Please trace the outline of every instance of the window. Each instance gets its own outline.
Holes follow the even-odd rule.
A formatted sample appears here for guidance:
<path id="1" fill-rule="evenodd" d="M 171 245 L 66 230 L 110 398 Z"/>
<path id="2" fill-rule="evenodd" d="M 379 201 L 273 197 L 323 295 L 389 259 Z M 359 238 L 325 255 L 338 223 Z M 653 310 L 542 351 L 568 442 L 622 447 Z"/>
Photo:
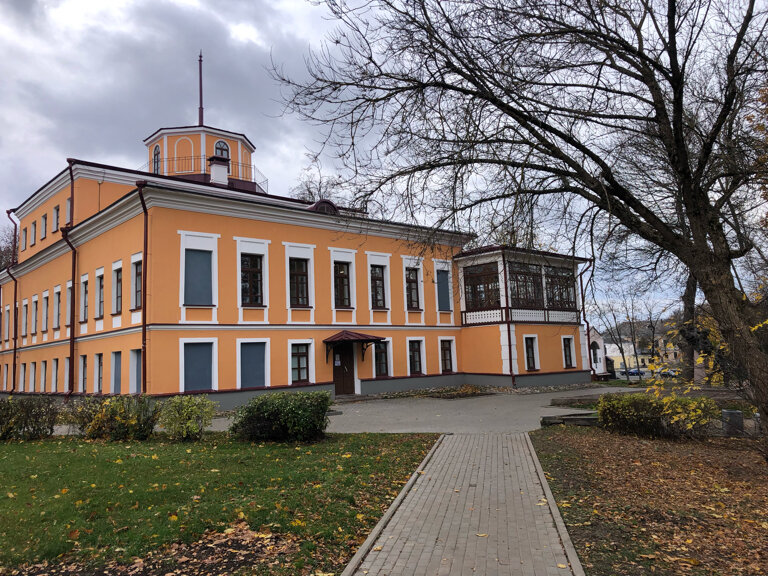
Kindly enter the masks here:
<path id="1" fill-rule="evenodd" d="M 442 371 L 444 373 L 449 373 L 454 371 L 453 366 L 453 341 L 449 340 L 441 340 L 440 343 L 441 365 Z"/>
<path id="2" fill-rule="evenodd" d="M 69 326 L 71 322 L 72 314 L 73 310 L 72 305 L 72 285 L 71 281 L 67 283 L 66 292 L 66 310 L 65 325 Z"/>
<path id="3" fill-rule="evenodd" d="M 551 267 L 545 267 L 546 296 L 548 308 L 559 310 L 577 310 L 576 300 L 575 277 L 572 269 Z"/>
<path id="4" fill-rule="evenodd" d="M 351 307 L 350 285 L 350 262 L 334 262 L 334 295 L 336 308 L 347 308 Z"/>
<path id="5" fill-rule="evenodd" d="M 160 174 L 160 164 L 161 160 L 160 155 L 160 149 L 159 145 L 155 145 L 153 152 L 152 171 L 155 174 Z"/>
<path id="6" fill-rule="evenodd" d="M 81 286 L 80 295 L 81 299 L 80 306 L 80 322 L 86 322 L 88 319 L 89 290 L 89 286 L 87 278 L 81 280 Z"/>
<path id="7" fill-rule="evenodd" d="M 47 333 L 49 326 L 49 295 L 45 292 L 43 296 L 42 311 L 42 331 Z"/>
<path id="8" fill-rule="evenodd" d="M 58 383 L 59 373 L 58 375 L 59 361 L 57 357 L 52 360 L 51 385 L 51 392 L 58 392 Z"/>
<path id="9" fill-rule="evenodd" d="M 381 265 L 371 265 L 370 268 L 371 293 L 372 299 L 372 308 L 377 309 L 386 309 L 385 280 L 385 266 Z"/>
<path id="10" fill-rule="evenodd" d="M 10 337 L 9 330 L 10 308 L 9 306 L 6 306 L 5 311 L 3 322 L 4 340 L 8 341 Z"/>
<path id="11" fill-rule="evenodd" d="M 419 268 L 411 268 L 409 267 L 405 269 L 405 278 L 406 298 L 407 308 L 410 310 L 420 310 L 419 293 Z"/>
<path id="12" fill-rule="evenodd" d="M 48 218 L 46 213 L 41 216 L 41 218 L 40 239 L 42 240 L 46 238 L 47 234 L 47 222 Z"/>
<path id="13" fill-rule="evenodd" d="M 26 387 L 26 363 L 22 363 L 21 366 L 19 376 L 19 390 L 23 392 L 24 391 L 26 390 L 25 385 Z"/>
<path id="14" fill-rule="evenodd" d="M 103 354 L 98 352 L 95 356 L 94 379 L 94 393 L 102 394 L 103 390 Z"/>
<path id="15" fill-rule="evenodd" d="M 141 309 L 142 305 L 142 261 L 140 260 L 132 264 L 132 290 L 131 294 L 132 298 L 132 309 L 135 310 Z"/>
<path id="16" fill-rule="evenodd" d="M 60 286 L 54 289 L 53 315 L 53 329 L 57 331 L 60 327 L 61 299 L 61 295 Z"/>
<path id="17" fill-rule="evenodd" d="M 122 314 L 122 296 L 123 288 L 122 267 L 113 268 L 112 275 L 112 315 Z"/>
<path id="18" fill-rule="evenodd" d="M 70 389 L 70 357 L 65 357 L 64 364 L 64 374 L 65 388 L 68 392 Z"/>
<path id="19" fill-rule="evenodd" d="M 36 388 L 37 375 L 36 372 L 37 365 L 36 362 L 30 363 L 30 369 L 29 392 L 35 392 Z"/>
<path id="20" fill-rule="evenodd" d="M 239 361 L 240 365 L 239 382 L 239 388 L 258 388 L 268 386 L 267 375 L 267 341 L 250 341 L 246 340 L 239 343 Z"/>
<path id="21" fill-rule="evenodd" d="M 563 337 L 562 340 L 563 351 L 564 367 L 567 368 L 574 368 L 573 357 L 573 338 L 569 337 Z"/>
<path id="22" fill-rule="evenodd" d="M 309 306 L 308 267 L 309 260 L 301 258 L 289 258 L 290 307 L 305 307 Z"/>
<path id="23" fill-rule="evenodd" d="M 508 262 L 510 294 L 510 307 L 514 308 L 531 309 L 540 309 L 544 308 L 544 303 L 541 266 L 516 262 Z"/>
<path id="24" fill-rule="evenodd" d="M 86 355 L 81 355 L 80 358 L 79 392 L 87 392 L 87 376 L 88 364 Z"/>
<path id="25" fill-rule="evenodd" d="M 241 298 L 242 306 L 262 306 L 264 301 L 263 294 L 263 259 L 261 254 L 257 254 L 241 253 L 240 257 L 241 271 Z"/>
<path id="26" fill-rule="evenodd" d="M 36 335 L 37 331 L 38 307 L 38 301 L 35 296 L 32 302 L 31 328 L 31 333 Z"/>
<path id="27" fill-rule="evenodd" d="M 215 347 L 213 341 L 182 341 L 183 353 L 183 387 L 182 392 L 197 391 L 205 391 L 214 389 L 214 353 Z"/>
<path id="28" fill-rule="evenodd" d="M 186 248 L 185 253 L 184 292 L 184 306 L 213 306 L 212 251 Z"/>
<path id="29" fill-rule="evenodd" d="M 593 364 L 599 364 L 599 345 L 598 343 L 593 341 L 590 345 L 591 350 L 592 354 L 592 358 Z"/>
<path id="30" fill-rule="evenodd" d="M 53 209 L 52 232 L 55 232 L 59 230 L 60 222 L 60 209 L 59 205 L 55 205 Z"/>
<path id="31" fill-rule="evenodd" d="M 130 349 L 129 380 L 129 392 L 132 394 L 136 394 L 142 391 L 142 349 Z"/>
<path id="32" fill-rule="evenodd" d="M 377 342 L 374 344 L 375 348 L 375 373 L 376 377 L 384 377 L 389 376 L 388 342 L 384 341 L 382 342 Z"/>
<path id="33" fill-rule="evenodd" d="M 41 392 L 45 392 L 47 384 L 47 361 L 43 360 L 41 364 L 40 385 L 41 383 L 40 390 Z"/>
<path id="34" fill-rule="evenodd" d="M 408 340 L 409 361 L 410 375 L 418 374 L 422 374 L 421 341 L 419 340 Z"/>
<path id="35" fill-rule="evenodd" d="M 27 242 L 27 228 L 23 228 L 25 229 L 22 229 L 21 240 L 21 249 L 23 252 L 26 248 Z"/>
<path id="36" fill-rule="evenodd" d="M 530 336 L 526 336 L 524 339 L 526 369 L 530 371 L 536 370 L 538 369 L 537 346 L 536 337 Z"/>
<path id="37" fill-rule="evenodd" d="M 96 319 L 103 318 L 104 312 L 104 279 L 103 274 L 96 277 L 97 288 L 96 297 Z"/>
<path id="38" fill-rule="evenodd" d="M 500 304 L 498 268 L 496 262 L 491 263 L 467 267 L 463 269 L 464 277 L 465 305 L 467 311 L 494 309 L 499 308 Z"/>
<path id="39" fill-rule="evenodd" d="M 215 156 L 228 159 L 230 158 L 229 147 L 226 142 L 220 140 L 216 142 L 214 152 Z"/>
<path id="40" fill-rule="evenodd" d="M 111 381 L 110 392 L 114 394 L 121 394 L 122 356 L 120 351 L 111 352 L 111 368 L 110 372 L 111 376 Z"/>
<path id="41" fill-rule="evenodd" d="M 37 228 L 37 224 L 36 222 L 32 222 L 30 232 L 30 246 L 34 246 L 36 244 Z"/>
<path id="42" fill-rule="evenodd" d="M 67 198 L 66 200 L 65 207 L 65 216 L 66 222 L 67 224 L 71 224 L 72 220 L 71 209 L 71 198 Z"/>
<path id="43" fill-rule="evenodd" d="M 452 306 L 450 294 L 450 272 L 447 270 L 437 270 L 436 274 L 437 288 L 437 295 L 438 311 L 452 311 Z"/>
<path id="44" fill-rule="evenodd" d="M 309 382 L 309 344 L 292 344 L 291 349 L 291 361 L 292 383 L 305 383 Z"/>
<path id="45" fill-rule="evenodd" d="M 27 335 L 28 321 L 28 305 L 25 300 L 22 306 L 22 329 L 21 334 L 23 337 Z"/>

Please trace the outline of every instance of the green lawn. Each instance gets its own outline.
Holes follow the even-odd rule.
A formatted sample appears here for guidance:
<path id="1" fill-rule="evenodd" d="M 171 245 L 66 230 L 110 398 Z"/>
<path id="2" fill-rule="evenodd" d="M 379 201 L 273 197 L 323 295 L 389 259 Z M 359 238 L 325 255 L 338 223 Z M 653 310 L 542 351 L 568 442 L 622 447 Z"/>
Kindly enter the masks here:
<path id="1" fill-rule="evenodd" d="M 197 444 L 91 442 L 73 438 L 59 438 L 38 442 L 0 443 L 0 566 L 12 567 L 26 562 L 71 560 L 98 565 L 113 560 L 126 561 L 173 542 L 194 542 L 207 528 L 223 532 L 233 523 L 244 520 L 254 529 L 280 534 L 298 543 L 297 550 L 274 567 L 276 572 L 339 571 L 381 516 L 437 438 L 435 434 L 405 435 L 362 434 L 358 435 L 332 435 L 322 442 L 311 444 L 250 444 L 231 441 L 224 435 L 210 435 Z"/>

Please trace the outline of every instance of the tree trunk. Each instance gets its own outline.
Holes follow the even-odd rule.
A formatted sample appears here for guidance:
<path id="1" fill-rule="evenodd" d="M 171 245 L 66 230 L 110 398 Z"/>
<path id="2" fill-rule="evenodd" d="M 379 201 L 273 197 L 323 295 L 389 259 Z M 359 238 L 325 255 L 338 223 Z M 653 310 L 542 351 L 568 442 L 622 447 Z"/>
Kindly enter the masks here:
<path id="1" fill-rule="evenodd" d="M 697 282 L 693 274 L 689 273 L 684 292 L 682 296 L 683 311 L 682 322 L 683 326 L 679 327 L 683 330 L 695 329 L 695 302 L 697 286 Z M 693 344 L 686 337 L 680 337 L 680 345 L 682 356 L 682 379 L 687 382 L 692 382 L 694 378 L 695 352 Z"/>

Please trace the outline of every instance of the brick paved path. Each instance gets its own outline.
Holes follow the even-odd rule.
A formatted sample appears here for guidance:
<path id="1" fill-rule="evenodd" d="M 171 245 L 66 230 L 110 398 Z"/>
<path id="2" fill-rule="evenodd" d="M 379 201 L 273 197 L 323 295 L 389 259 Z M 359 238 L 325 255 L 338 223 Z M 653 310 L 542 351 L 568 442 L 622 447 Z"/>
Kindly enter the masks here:
<path id="1" fill-rule="evenodd" d="M 459 434 L 445 436 L 412 481 L 347 568 L 343 575 L 394 576 L 459 575 L 582 576 L 583 572 L 552 499 L 526 434 Z"/>

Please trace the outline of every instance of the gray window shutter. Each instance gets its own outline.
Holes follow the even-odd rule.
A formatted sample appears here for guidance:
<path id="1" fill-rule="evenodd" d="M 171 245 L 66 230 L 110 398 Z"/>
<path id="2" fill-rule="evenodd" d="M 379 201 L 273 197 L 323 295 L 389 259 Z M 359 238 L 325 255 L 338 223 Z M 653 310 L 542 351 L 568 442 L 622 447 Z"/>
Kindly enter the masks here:
<path id="1" fill-rule="evenodd" d="M 212 284 L 212 252 L 207 250 L 185 249 L 185 270 L 184 305 L 213 305 Z"/>
<path id="2" fill-rule="evenodd" d="M 213 350 L 213 343 L 184 343 L 184 391 L 212 390 Z"/>
<path id="3" fill-rule="evenodd" d="M 438 309 L 441 311 L 450 311 L 451 309 L 449 277 L 449 272 L 446 270 L 438 270 L 437 273 L 438 301 Z"/>
<path id="4" fill-rule="evenodd" d="M 265 381 L 265 357 L 266 343 L 243 343 L 241 346 L 240 358 L 241 362 L 241 388 L 263 387 L 267 385 Z"/>

